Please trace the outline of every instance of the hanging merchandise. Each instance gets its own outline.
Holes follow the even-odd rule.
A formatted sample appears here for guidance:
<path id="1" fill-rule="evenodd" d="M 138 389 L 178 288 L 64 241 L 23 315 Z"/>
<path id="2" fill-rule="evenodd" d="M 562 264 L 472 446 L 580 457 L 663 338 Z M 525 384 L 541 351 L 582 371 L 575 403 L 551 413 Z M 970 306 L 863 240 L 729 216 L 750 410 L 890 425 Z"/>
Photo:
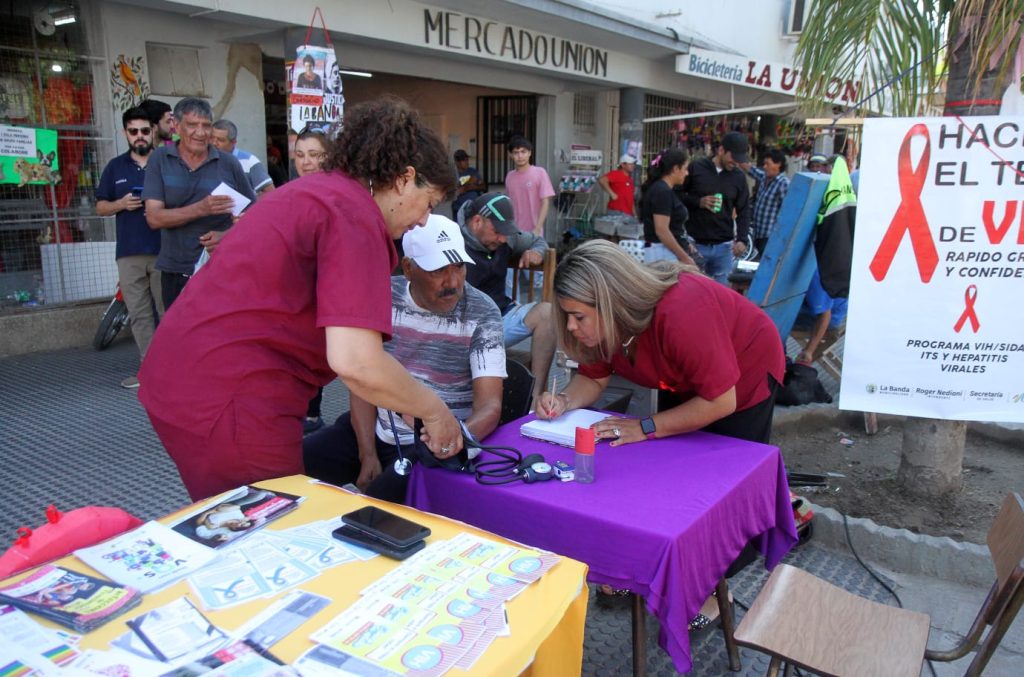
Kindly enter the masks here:
<path id="1" fill-rule="evenodd" d="M 316 7 L 304 41 L 296 50 L 296 59 L 289 64 L 289 85 L 288 92 L 291 128 L 296 131 L 311 128 L 325 130 L 342 117 L 344 110 L 344 97 L 339 65 L 321 10 Z M 319 14 L 326 46 L 310 44 L 314 22 Z"/>

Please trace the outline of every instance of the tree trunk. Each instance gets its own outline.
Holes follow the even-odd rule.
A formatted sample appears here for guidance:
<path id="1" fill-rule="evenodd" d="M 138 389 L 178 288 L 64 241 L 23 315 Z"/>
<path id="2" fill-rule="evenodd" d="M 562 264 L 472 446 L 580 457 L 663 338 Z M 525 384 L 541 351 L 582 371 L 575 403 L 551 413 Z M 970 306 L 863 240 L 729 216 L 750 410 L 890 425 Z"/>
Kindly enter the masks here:
<path id="1" fill-rule="evenodd" d="M 965 447 L 966 422 L 908 417 L 904 424 L 901 461 L 897 478 L 902 487 L 911 493 L 923 496 L 934 496 L 960 491 L 962 480 L 962 465 Z"/>
<path id="2" fill-rule="evenodd" d="M 962 484 L 962 465 L 965 446 L 966 424 L 962 422 L 908 417 L 904 425 L 901 462 L 897 478 L 900 485 L 910 493 L 930 496 L 959 491 Z M 974 56 L 978 51 L 973 38 L 967 38 L 949 57 L 945 110 L 945 115 L 996 115 L 999 110 L 998 99 L 1001 93 L 994 71 L 986 72 L 976 96 L 969 76 Z M 951 36 L 951 48 L 956 44 L 956 36 Z"/>

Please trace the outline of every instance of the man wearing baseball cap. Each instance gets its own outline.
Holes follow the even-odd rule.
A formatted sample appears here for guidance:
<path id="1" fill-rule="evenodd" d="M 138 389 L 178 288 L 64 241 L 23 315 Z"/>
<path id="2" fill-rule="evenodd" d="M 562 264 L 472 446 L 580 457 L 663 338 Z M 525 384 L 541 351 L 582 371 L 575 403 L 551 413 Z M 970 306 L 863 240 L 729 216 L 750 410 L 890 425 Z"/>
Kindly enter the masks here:
<path id="1" fill-rule="evenodd" d="M 415 378 L 434 391 L 479 440 L 494 430 L 500 418 L 505 361 L 500 313 L 488 295 L 466 284 L 467 268 L 474 268 L 458 225 L 444 216 L 431 214 L 425 225 L 408 231 L 403 238 L 402 277 L 392 277 L 392 340 L 383 345 Z M 399 457 L 396 436 L 404 458 L 414 461 L 414 433 L 398 412 L 390 413 L 350 394 L 350 411 L 342 415 L 333 425 L 304 438 L 303 451 L 306 474 L 340 486 L 352 482 L 370 496 L 396 502 L 403 502 L 409 473 L 399 473 L 394 463 Z"/>
<path id="2" fill-rule="evenodd" d="M 634 175 L 637 159 L 629 154 L 624 154 L 620 157 L 618 168 L 610 171 L 598 178 L 597 182 L 610 198 L 607 206 L 607 210 L 623 213 L 635 218 L 635 202 Z"/>
<path id="3" fill-rule="evenodd" d="M 807 171 L 817 173 L 831 173 L 831 166 L 826 156 L 821 154 L 814 154 L 809 157 L 807 165 Z"/>
<path id="4" fill-rule="evenodd" d="M 453 156 L 457 172 L 458 181 L 452 207 L 453 218 L 457 218 L 458 211 L 465 203 L 476 198 L 486 190 L 486 186 L 478 170 L 470 165 L 470 157 L 464 149 L 457 149 Z"/>
<path id="5" fill-rule="evenodd" d="M 531 351 L 531 370 L 535 377 L 533 397 L 535 402 L 547 387 L 547 377 L 554 354 L 556 342 L 550 302 L 538 302 L 522 305 L 506 295 L 506 279 L 511 262 L 517 260 L 520 269 L 541 263 L 548 248 L 546 241 L 539 235 L 518 229 L 515 222 L 512 203 L 508 196 L 497 192 L 489 192 L 464 205 L 458 216 L 467 251 L 475 263 L 467 272 L 469 283 L 489 296 L 499 308 L 503 321 L 504 345 L 510 347 L 532 336 Z"/>
<path id="6" fill-rule="evenodd" d="M 731 130 L 724 135 L 714 156 L 690 162 L 688 175 L 681 187 L 681 198 L 690 212 L 685 231 L 695 240 L 697 250 L 704 259 L 703 271 L 721 284 L 728 285 L 728 277 L 733 267 L 733 257 L 745 253 L 750 220 L 750 197 L 745 175 L 738 165 L 749 163 L 747 135 Z"/>

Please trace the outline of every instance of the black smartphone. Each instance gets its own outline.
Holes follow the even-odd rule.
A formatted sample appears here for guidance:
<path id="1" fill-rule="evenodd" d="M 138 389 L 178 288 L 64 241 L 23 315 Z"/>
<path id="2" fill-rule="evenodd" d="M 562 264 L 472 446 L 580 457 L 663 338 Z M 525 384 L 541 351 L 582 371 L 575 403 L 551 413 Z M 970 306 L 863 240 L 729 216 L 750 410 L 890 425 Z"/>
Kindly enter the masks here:
<path id="1" fill-rule="evenodd" d="M 337 539 L 359 546 L 393 559 L 402 560 L 421 550 L 425 547 L 425 540 L 419 540 L 404 548 L 399 548 L 390 543 L 375 537 L 368 533 L 346 524 L 334 530 L 331 535 Z"/>
<path id="2" fill-rule="evenodd" d="M 131 194 L 135 197 L 141 199 L 143 188 L 142 186 L 135 186 L 131 188 Z"/>
<path id="3" fill-rule="evenodd" d="M 397 548 L 404 548 L 427 537 L 431 533 L 429 529 L 416 523 L 393 514 L 374 506 L 367 506 L 358 510 L 343 515 L 341 519 L 344 523 L 364 532 Z"/>

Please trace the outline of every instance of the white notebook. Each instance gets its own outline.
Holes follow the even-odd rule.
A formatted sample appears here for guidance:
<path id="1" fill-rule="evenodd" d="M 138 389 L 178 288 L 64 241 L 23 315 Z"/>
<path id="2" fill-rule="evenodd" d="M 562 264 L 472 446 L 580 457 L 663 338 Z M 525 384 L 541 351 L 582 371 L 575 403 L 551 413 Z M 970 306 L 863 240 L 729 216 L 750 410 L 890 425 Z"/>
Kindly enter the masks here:
<path id="1" fill-rule="evenodd" d="M 571 447 L 575 445 L 575 432 L 577 427 L 585 428 L 608 417 L 607 413 L 585 409 L 575 409 L 567 412 L 560 417 L 551 421 L 537 419 L 521 425 L 520 431 L 521 435 L 535 439 Z"/>

